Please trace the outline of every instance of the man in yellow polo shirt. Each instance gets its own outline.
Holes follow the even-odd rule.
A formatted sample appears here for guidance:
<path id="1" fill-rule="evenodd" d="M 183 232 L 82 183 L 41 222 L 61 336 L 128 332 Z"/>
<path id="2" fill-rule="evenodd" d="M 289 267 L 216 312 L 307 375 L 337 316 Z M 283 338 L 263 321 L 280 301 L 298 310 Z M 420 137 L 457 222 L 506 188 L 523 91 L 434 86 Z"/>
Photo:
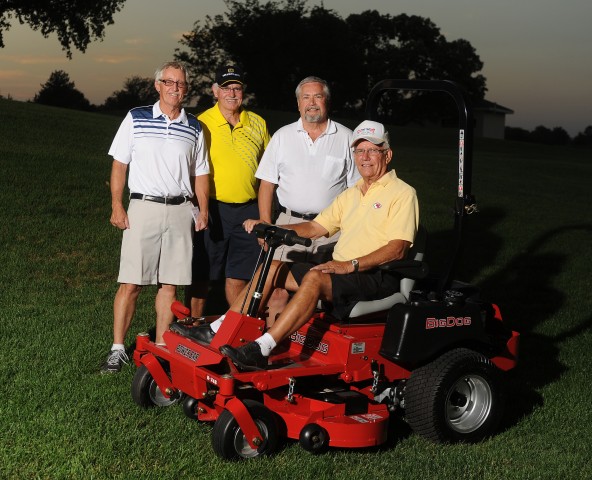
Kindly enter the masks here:
<path id="1" fill-rule="evenodd" d="M 398 290 L 400 278 L 395 274 L 376 268 L 381 264 L 404 258 L 414 241 L 419 219 L 419 209 L 415 190 L 397 177 L 394 170 L 388 171 L 387 167 L 392 158 L 388 134 L 382 124 L 365 120 L 354 130 L 352 143 L 354 160 L 362 178 L 353 186 L 343 192 L 312 221 L 284 226 L 307 238 L 316 238 L 342 231 L 331 261 L 318 265 L 303 263 L 287 263 L 273 261 L 268 278 L 274 280 L 265 285 L 262 303 L 266 301 L 272 288 L 279 287 L 296 293 L 268 331 L 256 340 L 237 349 L 227 345 L 220 346 L 220 351 L 231 359 L 241 370 L 257 370 L 266 368 L 268 357 L 275 346 L 307 322 L 313 313 L 319 298 L 332 305 L 332 315 L 340 319 L 346 318 L 357 301 L 385 298 Z M 247 220 L 245 228 L 249 233 L 260 220 Z M 240 302 L 235 302 L 229 309 L 240 312 Z M 247 294 L 247 287 L 240 297 Z"/>
<path id="2" fill-rule="evenodd" d="M 244 231 L 242 224 L 247 218 L 259 218 L 257 199 L 258 181 L 255 176 L 261 158 L 270 138 L 265 120 L 258 115 L 243 108 L 244 78 L 242 70 L 236 66 L 222 66 L 217 71 L 212 91 L 217 103 L 197 117 L 202 124 L 211 162 L 210 176 L 209 225 L 203 235 L 197 235 L 194 242 L 193 278 L 191 307 L 193 316 L 202 316 L 208 289 L 208 281 L 225 279 L 225 292 L 228 303 L 232 303 L 251 277 L 256 264 L 260 248 L 256 239 Z"/>

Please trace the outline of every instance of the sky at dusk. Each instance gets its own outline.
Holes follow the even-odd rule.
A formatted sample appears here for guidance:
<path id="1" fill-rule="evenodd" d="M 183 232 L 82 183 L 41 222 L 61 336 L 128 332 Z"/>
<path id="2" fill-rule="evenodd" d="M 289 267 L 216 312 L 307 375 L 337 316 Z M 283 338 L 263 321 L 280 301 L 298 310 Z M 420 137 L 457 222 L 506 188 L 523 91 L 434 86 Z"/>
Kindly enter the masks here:
<path id="1" fill-rule="evenodd" d="M 383 14 L 397 15 L 403 13 L 430 18 L 449 42 L 463 37 L 471 43 L 484 64 L 483 74 L 487 80 L 487 99 L 514 110 L 514 114 L 507 117 L 507 125 L 529 129 L 542 125 L 549 128 L 564 127 L 572 137 L 592 123 L 592 0 L 455 0 L 323 0 L 324 7 L 335 11 L 344 18 L 353 13 L 374 9 Z M 41 34 L 15 22 L 4 36 L 5 48 L 0 50 L 0 95 L 18 100 L 31 100 L 54 70 L 65 70 L 78 89 L 94 104 L 100 104 L 115 91 L 121 89 L 126 79 L 133 76 L 151 77 L 156 67 L 172 58 L 182 34 L 193 29 L 194 23 L 208 15 L 222 14 L 227 10 L 222 0 L 127 0 L 123 9 L 114 16 L 114 24 L 107 27 L 104 41 L 92 43 L 84 54 L 74 50 L 72 60 L 68 60 L 54 35 L 45 40 Z M 319 35 L 318 55 L 330 55 L 331 41 Z M 319 5 L 321 0 L 308 0 L 308 6 Z"/>

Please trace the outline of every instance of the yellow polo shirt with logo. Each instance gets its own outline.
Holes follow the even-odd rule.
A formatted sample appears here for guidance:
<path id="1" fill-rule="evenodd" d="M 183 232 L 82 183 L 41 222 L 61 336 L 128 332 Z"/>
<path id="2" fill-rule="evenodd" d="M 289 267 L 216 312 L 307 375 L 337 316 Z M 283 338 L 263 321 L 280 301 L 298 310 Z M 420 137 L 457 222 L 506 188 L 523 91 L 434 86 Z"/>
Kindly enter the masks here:
<path id="1" fill-rule="evenodd" d="M 373 252 L 384 246 L 390 241 L 398 239 L 413 243 L 419 222 L 419 209 L 415 189 L 398 178 L 393 169 L 371 185 L 364 196 L 361 190 L 363 179 L 337 196 L 333 202 L 313 220 L 328 230 L 330 236 L 341 230 L 341 235 L 334 249 L 333 260 L 346 261 L 361 257 Z"/>
<path id="2" fill-rule="evenodd" d="M 218 103 L 198 116 L 199 120 L 203 126 L 204 136 L 209 149 L 210 161 L 210 197 L 225 203 L 243 203 L 257 199 L 257 180 L 255 176 L 261 157 L 270 139 L 265 119 L 254 113 L 246 110 L 241 110 L 239 122 L 232 128 L 220 111 Z"/>

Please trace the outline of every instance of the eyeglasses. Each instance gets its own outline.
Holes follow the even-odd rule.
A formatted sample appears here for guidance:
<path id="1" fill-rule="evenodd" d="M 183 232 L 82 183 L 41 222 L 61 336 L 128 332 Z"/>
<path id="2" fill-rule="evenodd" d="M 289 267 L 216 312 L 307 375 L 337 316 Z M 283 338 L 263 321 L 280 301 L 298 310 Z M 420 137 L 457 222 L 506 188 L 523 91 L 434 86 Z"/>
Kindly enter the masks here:
<path id="1" fill-rule="evenodd" d="M 376 157 L 380 155 L 385 152 L 385 149 L 370 148 L 368 149 L 354 149 L 352 153 L 356 156 L 361 156 L 367 153 L 368 153 L 368 155 L 372 157 Z"/>
<path id="2" fill-rule="evenodd" d="M 164 80 L 160 80 L 158 81 L 164 84 L 164 85 L 168 87 L 173 87 L 171 86 L 175 85 L 180 89 L 186 89 L 188 85 L 187 82 L 181 81 L 175 81 L 168 79 Z"/>
<path id="3" fill-rule="evenodd" d="M 243 91 L 242 85 L 241 87 L 236 87 L 220 86 L 219 89 L 226 93 L 230 93 L 231 92 L 235 93 L 235 94 Z"/>

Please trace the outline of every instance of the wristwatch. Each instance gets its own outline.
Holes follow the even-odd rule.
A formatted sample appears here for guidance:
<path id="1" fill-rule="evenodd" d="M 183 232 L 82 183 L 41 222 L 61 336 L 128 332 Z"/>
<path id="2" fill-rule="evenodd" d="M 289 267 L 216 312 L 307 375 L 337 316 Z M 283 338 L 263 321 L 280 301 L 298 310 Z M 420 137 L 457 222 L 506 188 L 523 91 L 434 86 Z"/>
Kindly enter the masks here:
<path id="1" fill-rule="evenodd" d="M 353 265 L 354 269 L 354 273 L 359 271 L 359 261 L 357 259 L 353 259 L 352 261 L 351 259 L 351 264 Z"/>

